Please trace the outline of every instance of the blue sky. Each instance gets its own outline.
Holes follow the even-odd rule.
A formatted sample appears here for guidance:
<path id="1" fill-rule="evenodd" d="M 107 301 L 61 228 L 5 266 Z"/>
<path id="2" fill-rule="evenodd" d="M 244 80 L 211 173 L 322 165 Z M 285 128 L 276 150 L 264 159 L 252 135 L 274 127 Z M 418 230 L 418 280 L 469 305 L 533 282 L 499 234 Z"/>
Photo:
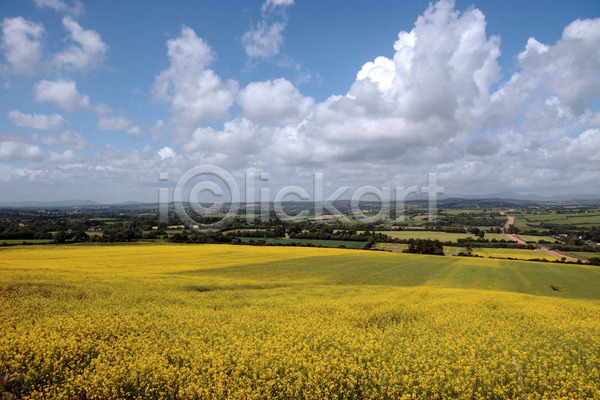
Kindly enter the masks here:
<path id="1" fill-rule="evenodd" d="M 245 173 L 269 172 L 273 192 L 287 184 L 309 188 L 312 174 L 323 171 L 327 193 L 341 186 L 424 186 L 427 173 L 435 173 L 448 194 L 482 195 L 507 192 L 545 195 L 600 194 L 598 175 L 600 168 L 600 5 L 594 1 L 439 1 L 347 1 L 306 2 L 290 0 L 240 1 L 118 1 L 26 0 L 4 2 L 0 10 L 2 29 L 0 69 L 0 202 L 35 200 L 90 199 L 109 203 L 130 200 L 155 201 L 159 185 L 173 185 L 188 169 L 201 164 L 220 166 L 243 185 Z M 169 172 L 169 182 L 157 182 L 158 172 Z"/>

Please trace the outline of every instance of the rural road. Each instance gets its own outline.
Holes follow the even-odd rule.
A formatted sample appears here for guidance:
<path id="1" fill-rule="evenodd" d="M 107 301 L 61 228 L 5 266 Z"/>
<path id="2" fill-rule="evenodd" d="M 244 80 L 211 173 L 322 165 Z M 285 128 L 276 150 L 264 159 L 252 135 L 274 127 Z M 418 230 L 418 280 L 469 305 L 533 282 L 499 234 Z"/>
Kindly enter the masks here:
<path id="1" fill-rule="evenodd" d="M 571 257 L 549 249 L 535 245 L 535 251 L 545 254 L 549 256 L 559 258 L 559 259 L 564 257 L 566 260 L 576 262 L 578 258 Z M 502 236 L 510 240 L 519 243 L 517 244 L 522 244 L 526 245 L 527 243 L 518 237 L 517 235 L 513 234 L 502 233 Z M 507 216 L 508 220 L 504 227 L 505 232 L 510 225 L 514 225 L 515 221 L 515 216 Z M 501 212 L 502 215 L 507 215 L 503 212 Z"/>
<path id="2" fill-rule="evenodd" d="M 516 236 L 518 235 L 513 234 L 501 233 L 503 234 L 501 235 L 510 240 L 518 243 L 519 244 L 527 245 L 527 243 L 521 239 Z M 507 216 L 508 220 L 504 227 L 504 231 L 505 233 L 508 229 L 510 225 L 514 225 L 515 221 L 515 217 L 513 216 Z M 504 211 L 500 214 L 505 215 Z"/>

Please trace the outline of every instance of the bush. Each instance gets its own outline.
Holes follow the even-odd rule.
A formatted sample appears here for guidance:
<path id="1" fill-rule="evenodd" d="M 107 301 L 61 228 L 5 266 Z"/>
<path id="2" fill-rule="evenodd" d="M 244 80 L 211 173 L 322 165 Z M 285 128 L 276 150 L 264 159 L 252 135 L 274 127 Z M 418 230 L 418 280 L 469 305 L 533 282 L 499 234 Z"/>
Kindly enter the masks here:
<path id="1" fill-rule="evenodd" d="M 600 265 L 600 257 L 593 257 L 588 259 L 588 263 L 594 265 Z"/>

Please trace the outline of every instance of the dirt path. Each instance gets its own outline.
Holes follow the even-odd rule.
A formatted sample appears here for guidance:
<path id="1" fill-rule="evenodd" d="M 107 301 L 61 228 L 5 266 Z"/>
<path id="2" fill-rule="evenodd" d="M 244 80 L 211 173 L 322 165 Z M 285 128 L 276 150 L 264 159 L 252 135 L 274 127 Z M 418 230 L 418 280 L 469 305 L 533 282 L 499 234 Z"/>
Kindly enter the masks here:
<path id="1" fill-rule="evenodd" d="M 571 257 L 555 251 L 536 245 L 534 250 L 549 256 L 559 258 L 565 258 L 566 260 L 576 262 L 578 258 Z M 518 235 L 512 234 L 502 233 L 502 236 L 506 238 L 519 244 L 527 245 L 528 244 L 517 236 Z M 516 217 L 512 216 L 507 216 L 508 220 L 504 227 L 505 232 L 510 225 L 514 225 Z M 502 215 L 507 215 L 503 212 L 501 212 Z"/>
<path id="2" fill-rule="evenodd" d="M 541 247 L 537 247 L 535 250 L 545 254 L 549 256 L 560 258 L 564 258 L 569 261 L 577 262 L 578 259 L 570 256 L 565 255 L 561 253 L 545 248 Z"/>
<path id="3" fill-rule="evenodd" d="M 514 242 L 525 245 L 527 244 L 526 242 L 519 238 L 514 234 L 502 233 L 501 235 L 506 238 Z M 504 231 L 507 231 L 510 225 L 514 225 L 515 221 L 515 217 L 513 216 L 507 216 L 508 220 L 504 227 Z M 501 212 L 502 215 L 505 215 L 505 213 Z"/>

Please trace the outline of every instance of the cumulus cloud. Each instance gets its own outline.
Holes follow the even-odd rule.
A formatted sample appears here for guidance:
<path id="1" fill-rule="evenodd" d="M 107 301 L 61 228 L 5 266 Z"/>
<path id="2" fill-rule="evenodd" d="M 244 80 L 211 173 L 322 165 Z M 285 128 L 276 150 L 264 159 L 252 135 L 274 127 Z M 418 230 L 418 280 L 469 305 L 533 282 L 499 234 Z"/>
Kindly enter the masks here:
<path id="1" fill-rule="evenodd" d="M 129 137 L 135 139 L 141 139 L 146 136 L 146 132 L 143 131 L 137 124 L 126 129 L 126 132 Z"/>
<path id="2" fill-rule="evenodd" d="M 261 21 L 253 28 L 245 33 L 242 38 L 242 44 L 248 56 L 252 58 L 268 58 L 279 54 L 283 43 L 283 37 L 282 33 L 287 24 L 287 17 L 284 8 L 293 5 L 293 0 L 266 0 L 263 4 L 261 10 Z"/>
<path id="3" fill-rule="evenodd" d="M 2 42 L 2 48 L 5 54 L 5 57 L 10 65 L 13 73 L 20 75 L 32 76 L 36 71 L 42 55 L 41 41 L 44 34 L 44 28 L 42 24 L 38 24 L 27 20 L 21 17 L 5 18 L 2 23 L 2 29 L 3 33 Z"/>
<path id="4" fill-rule="evenodd" d="M 78 0 L 74 0 L 70 7 L 65 1 L 59 0 L 34 0 L 37 8 L 49 8 L 53 9 L 58 12 L 68 13 L 74 15 L 80 15 L 83 11 L 83 3 Z"/>
<path id="5" fill-rule="evenodd" d="M 392 59 L 381 56 L 370 62 L 365 63 L 357 75 L 357 79 L 345 96 L 333 96 L 316 107 L 314 122 L 314 135 L 336 146 L 332 146 L 330 156 L 340 160 L 349 159 L 401 159 L 406 154 L 444 147 L 450 140 L 456 140 L 470 130 L 476 130 L 484 115 L 489 99 L 489 87 L 499 79 L 499 69 L 496 60 L 500 53 L 498 37 L 486 37 L 484 16 L 478 9 L 471 9 L 461 13 L 453 9 L 453 3 L 449 1 L 440 1 L 426 10 L 410 32 L 400 32 L 394 45 L 395 53 Z M 428 154 L 422 153 L 422 161 L 428 160 Z"/>
<path id="6" fill-rule="evenodd" d="M 357 74 L 357 80 L 363 80 L 367 78 L 376 83 L 381 91 L 387 91 L 393 87 L 393 81 L 396 75 L 396 68 L 393 60 L 380 56 L 375 59 L 374 62 L 366 62 Z"/>
<path id="7" fill-rule="evenodd" d="M 577 163 L 577 167 L 580 168 L 598 170 L 598 166 L 600 162 L 600 129 L 590 129 L 585 131 L 575 138 L 565 138 L 559 142 L 555 149 L 557 156 L 567 157 L 568 160 L 572 160 Z"/>
<path id="8" fill-rule="evenodd" d="M 41 161 L 44 157 L 44 153 L 38 146 L 14 141 L 2 141 L 0 144 L 0 159 L 7 161 L 17 161 L 21 160 L 30 161 Z"/>
<path id="9" fill-rule="evenodd" d="M 38 130 L 58 130 L 62 128 L 67 121 L 59 114 L 53 114 L 49 115 L 45 114 L 28 114 L 22 113 L 16 110 L 8 111 L 7 117 L 14 125 Z"/>
<path id="10" fill-rule="evenodd" d="M 97 129 L 103 131 L 123 131 L 131 127 L 133 123 L 129 120 L 125 118 L 121 117 L 101 117 L 98 122 Z"/>
<path id="11" fill-rule="evenodd" d="M 49 151 L 49 157 L 50 161 L 58 163 L 74 163 L 82 161 L 82 157 L 78 155 L 71 149 L 67 149 L 62 152 Z"/>
<path id="12" fill-rule="evenodd" d="M 176 156 L 176 151 L 171 148 L 167 146 L 165 146 L 157 152 L 161 160 L 165 160 L 171 158 L 175 158 Z"/>
<path id="13" fill-rule="evenodd" d="M 600 44 L 600 18 L 585 20 L 575 20 L 564 29 L 562 38 L 554 45 L 543 44 L 532 38 L 528 40 L 525 50 L 518 55 L 519 69 L 494 95 L 494 106 L 502 112 L 525 116 L 532 126 L 546 123 L 551 126 L 560 127 L 554 136 L 560 135 L 560 130 L 564 132 L 565 124 L 591 110 L 593 103 L 600 95 L 600 76 L 597 72 L 600 68 L 600 54 L 596 51 Z"/>
<path id="14" fill-rule="evenodd" d="M 227 154 L 231 156 L 238 155 L 251 155 L 258 152 L 261 147 L 261 141 L 258 134 L 258 126 L 245 118 L 241 118 L 226 122 L 222 131 L 218 131 L 211 127 L 197 128 L 190 139 L 183 144 L 182 151 L 189 153 L 201 151 L 205 153 L 214 153 Z"/>
<path id="15" fill-rule="evenodd" d="M 85 30 L 75 21 L 69 16 L 65 16 L 62 21 L 65 29 L 69 31 L 71 41 L 75 43 L 64 51 L 57 54 L 54 58 L 54 63 L 59 67 L 74 70 L 81 70 L 99 65 L 103 62 L 108 47 L 102 40 L 100 35 L 96 32 L 92 30 Z"/>
<path id="16" fill-rule="evenodd" d="M 66 131 L 58 135 L 53 135 L 43 136 L 38 139 L 43 144 L 47 146 L 60 147 L 64 147 L 70 149 L 76 149 L 80 150 L 86 148 L 88 145 L 88 143 L 84 136 L 78 132 Z"/>
<path id="17" fill-rule="evenodd" d="M 33 97 L 35 102 L 51 102 L 55 103 L 63 109 L 72 112 L 78 112 L 88 109 L 90 105 L 89 97 L 86 95 L 81 95 L 77 90 L 75 81 L 59 79 L 54 81 L 42 80 L 35 85 L 33 91 Z"/>
<path id="18" fill-rule="evenodd" d="M 237 83 L 233 81 L 223 83 L 217 74 L 212 70 L 208 68 L 216 57 L 209 45 L 203 40 L 197 36 L 193 29 L 183 25 L 179 38 L 167 40 L 168 55 L 170 62 L 169 68 L 163 71 L 156 77 L 153 92 L 157 100 L 169 103 L 176 124 L 180 124 L 184 126 L 193 126 L 220 119 L 225 116 L 234 102 L 234 97 L 237 90 Z"/>
<path id="19" fill-rule="evenodd" d="M 238 102 L 249 119 L 257 123 L 272 123 L 283 125 L 298 123 L 304 119 L 312 109 L 314 102 L 311 98 L 302 96 L 297 89 L 288 80 L 281 78 L 273 81 L 257 82 L 250 83 L 247 87 L 240 91 Z"/>

